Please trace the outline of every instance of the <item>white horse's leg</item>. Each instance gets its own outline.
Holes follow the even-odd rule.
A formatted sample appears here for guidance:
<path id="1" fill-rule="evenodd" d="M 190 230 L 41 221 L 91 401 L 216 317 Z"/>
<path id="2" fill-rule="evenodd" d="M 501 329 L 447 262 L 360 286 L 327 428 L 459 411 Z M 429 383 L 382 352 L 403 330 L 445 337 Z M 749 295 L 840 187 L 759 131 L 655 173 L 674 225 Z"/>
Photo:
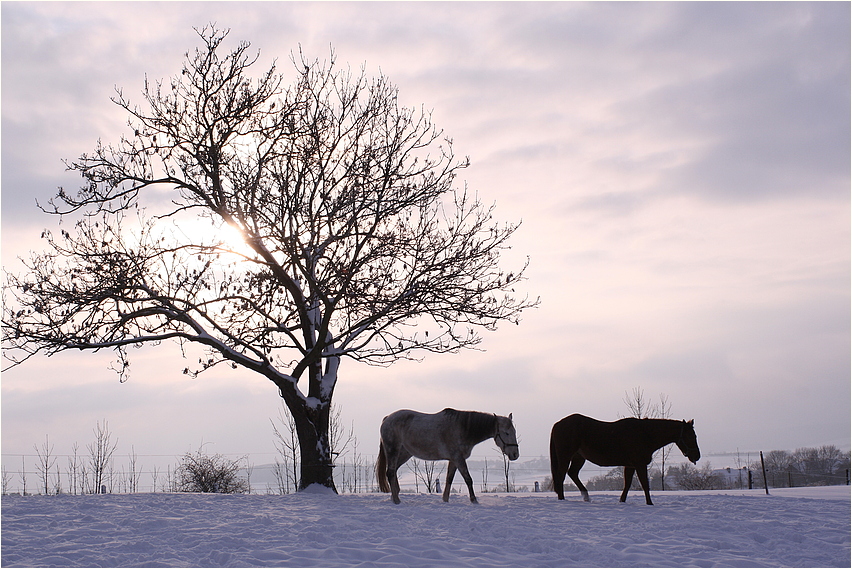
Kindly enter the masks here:
<path id="1" fill-rule="evenodd" d="M 467 485 L 469 492 L 470 499 L 471 503 L 478 503 L 474 492 L 473 481 L 471 477 L 465 460 L 461 459 L 458 463 L 457 467 L 459 471 L 464 479 Z"/>
<path id="2" fill-rule="evenodd" d="M 391 488 L 392 500 L 395 504 L 399 504 L 401 502 L 399 497 L 400 489 L 397 473 L 399 467 L 407 461 L 412 456 L 403 449 L 399 449 L 399 450 L 390 454 L 387 458 L 388 462 L 387 473 L 388 480 Z"/>
<path id="3" fill-rule="evenodd" d="M 449 461 L 448 466 L 447 474 L 446 483 L 443 493 L 443 501 L 447 503 L 449 499 L 452 482 L 457 469 L 455 465 L 452 461 Z"/>
<path id="4" fill-rule="evenodd" d="M 392 500 L 394 504 L 400 504 L 400 500 L 399 496 L 400 490 L 399 484 L 396 472 L 396 469 L 388 469 L 388 479 L 391 489 L 392 496 Z"/>

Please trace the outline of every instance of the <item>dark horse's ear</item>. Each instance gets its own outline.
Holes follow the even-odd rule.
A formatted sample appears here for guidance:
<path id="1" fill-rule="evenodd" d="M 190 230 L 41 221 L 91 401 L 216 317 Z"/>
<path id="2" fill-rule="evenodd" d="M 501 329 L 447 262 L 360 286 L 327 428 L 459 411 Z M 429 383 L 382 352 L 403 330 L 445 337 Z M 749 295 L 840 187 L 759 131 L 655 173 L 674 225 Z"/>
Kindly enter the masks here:
<path id="1" fill-rule="evenodd" d="M 688 421 L 687 424 L 691 426 L 694 426 L 694 419 L 692 419 Z"/>
<path id="2" fill-rule="evenodd" d="M 509 420 L 512 421 L 512 413 L 510 413 L 508 417 Z"/>

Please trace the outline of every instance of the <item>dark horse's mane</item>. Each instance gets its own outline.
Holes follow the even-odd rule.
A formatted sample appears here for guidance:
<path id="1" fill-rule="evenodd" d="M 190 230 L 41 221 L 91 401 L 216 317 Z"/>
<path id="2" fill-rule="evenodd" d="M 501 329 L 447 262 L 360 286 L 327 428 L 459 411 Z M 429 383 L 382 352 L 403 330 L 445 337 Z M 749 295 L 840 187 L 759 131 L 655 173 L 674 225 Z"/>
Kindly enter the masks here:
<path id="1" fill-rule="evenodd" d="M 469 442 L 475 441 L 477 443 L 482 441 L 494 435 L 497 427 L 497 415 L 473 411 L 460 411 L 446 407 L 442 412 L 460 425 L 462 431 Z"/>

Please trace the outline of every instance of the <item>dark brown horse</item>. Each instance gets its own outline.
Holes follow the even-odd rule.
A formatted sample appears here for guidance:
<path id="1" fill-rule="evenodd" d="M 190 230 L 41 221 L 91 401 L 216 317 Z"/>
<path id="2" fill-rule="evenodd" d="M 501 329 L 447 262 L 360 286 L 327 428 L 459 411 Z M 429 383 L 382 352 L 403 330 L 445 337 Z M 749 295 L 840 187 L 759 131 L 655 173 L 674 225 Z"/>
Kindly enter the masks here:
<path id="1" fill-rule="evenodd" d="M 604 422 L 578 414 L 573 414 L 557 422 L 552 429 L 550 443 L 551 470 L 554 488 L 559 500 L 564 500 L 564 479 L 567 472 L 582 494 L 585 501 L 590 501 L 588 491 L 579 479 L 578 474 L 586 460 L 604 467 L 624 466 L 624 488 L 620 498 L 621 503 L 625 501 L 635 472 L 644 491 L 647 505 L 652 505 L 649 489 L 647 468 L 655 451 L 668 444 L 675 443 L 681 451 L 692 463 L 696 463 L 700 457 L 693 421 L 680 421 L 665 419 L 647 419 L 627 418 L 612 422 Z"/>

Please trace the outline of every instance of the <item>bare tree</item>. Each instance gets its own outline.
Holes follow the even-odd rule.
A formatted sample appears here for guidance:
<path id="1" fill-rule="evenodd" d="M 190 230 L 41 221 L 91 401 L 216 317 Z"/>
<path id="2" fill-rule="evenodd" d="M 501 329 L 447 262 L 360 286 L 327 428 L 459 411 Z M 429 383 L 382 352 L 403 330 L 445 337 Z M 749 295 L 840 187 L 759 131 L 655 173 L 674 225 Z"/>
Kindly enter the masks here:
<path id="1" fill-rule="evenodd" d="M 644 397 L 644 390 L 640 387 L 635 387 L 629 395 L 626 391 L 623 401 L 629 409 L 632 417 L 639 418 L 649 418 L 653 416 L 654 412 L 653 405 Z"/>
<path id="2" fill-rule="evenodd" d="M 91 481 L 88 469 L 88 465 L 81 461 L 79 474 L 80 488 L 80 493 L 94 493 L 95 491 L 94 487 L 91 485 Z"/>
<path id="3" fill-rule="evenodd" d="M 91 444 L 87 445 L 90 457 L 89 468 L 91 475 L 92 493 L 102 493 L 107 486 L 107 483 L 112 484 L 112 476 L 109 474 L 112 467 L 112 457 L 117 445 L 117 441 L 110 440 L 112 436 L 107 423 L 105 419 L 103 424 L 98 423 L 93 431 L 95 435 L 95 439 Z"/>
<path id="4" fill-rule="evenodd" d="M 133 446 L 131 446 L 131 452 L 128 456 L 129 461 L 128 482 L 128 491 L 131 493 L 135 493 L 139 491 L 139 483 L 141 475 L 141 469 L 138 463 L 138 459 Z"/>
<path id="5" fill-rule="evenodd" d="M 106 488 L 106 493 L 113 493 L 117 491 L 115 487 L 119 486 L 120 487 L 123 481 L 123 477 L 118 475 L 115 468 L 115 464 L 113 460 L 111 460 L 107 463 L 105 475 L 102 481 L 106 484 L 101 489 Z"/>
<path id="6" fill-rule="evenodd" d="M 21 458 L 21 469 L 19 472 L 19 474 L 21 481 L 22 490 L 21 495 L 26 496 L 27 494 L 27 475 L 25 463 L 25 458 L 23 455 Z"/>
<path id="7" fill-rule="evenodd" d="M 358 440 L 354 433 L 354 422 L 350 423 L 348 430 L 342 421 L 342 408 L 338 405 L 332 405 L 332 410 L 330 414 L 329 436 L 331 447 L 331 452 L 335 462 L 335 467 L 340 479 L 344 484 L 344 488 L 349 478 L 349 486 L 357 486 L 359 478 L 363 477 L 364 466 L 357 452 Z"/>
<path id="8" fill-rule="evenodd" d="M 499 260 L 518 224 L 499 224 L 474 193 L 454 186 L 455 177 L 469 162 L 455 157 L 451 140 L 433 125 L 430 112 L 400 106 L 396 88 L 384 77 L 338 68 L 333 51 L 327 63 L 291 56 L 296 78 L 289 87 L 274 65 L 255 80 L 248 74 L 258 59 L 244 42 L 223 55 L 227 32 L 207 27 L 198 32 L 203 45 L 187 56 L 181 73 L 166 81 L 144 85 L 142 106 L 136 106 L 119 89 L 113 101 L 129 115 L 128 134 L 113 145 L 101 145 L 67 165 L 85 180 L 77 193 L 60 190 L 44 211 L 78 219 L 72 231 L 44 232 L 47 250 L 24 261 L 25 273 L 5 275 L 7 296 L 2 318 L 5 358 L 14 366 L 39 353 L 52 354 L 65 350 L 115 350 L 120 380 L 128 378 L 128 346 L 172 340 L 201 346 L 207 353 L 183 371 L 195 375 L 221 363 L 248 368 L 272 381 L 293 416 L 300 443 L 300 488 L 316 482 L 334 488 L 329 429 L 330 407 L 343 357 L 381 366 L 429 352 L 446 353 L 479 345 L 479 329 L 494 330 L 500 322 L 518 322 L 522 311 L 538 303 L 513 295 L 527 265 L 501 270 Z M 219 231 L 226 226 L 240 235 L 243 244 L 228 243 Z M 194 222 L 206 223 L 206 232 L 186 230 Z"/>
<path id="9" fill-rule="evenodd" d="M 125 475 L 124 466 L 122 465 L 116 474 L 114 468 L 111 468 L 109 477 L 111 481 L 111 484 L 109 489 L 109 493 L 113 493 L 115 491 L 119 493 L 128 493 L 129 491 L 130 480 L 129 473 Z"/>
<path id="10" fill-rule="evenodd" d="M 56 458 L 53 454 L 54 446 L 50 444 L 48 436 L 46 436 L 45 441 L 40 449 L 37 445 L 33 445 L 37 455 L 37 474 L 41 482 L 41 489 L 45 495 L 51 494 L 50 471 L 55 464 Z"/>
<path id="11" fill-rule="evenodd" d="M 484 494 L 488 492 L 488 463 L 487 458 L 484 461 L 484 467 L 481 473 L 481 490 Z"/>
<path id="12" fill-rule="evenodd" d="M 61 470 L 59 466 L 56 466 L 55 469 L 54 477 L 53 490 L 54 494 L 58 495 L 62 493 L 62 485 Z"/>
<path id="13" fill-rule="evenodd" d="M 162 484 L 162 488 L 161 488 L 163 492 L 173 492 L 177 491 L 177 488 L 174 476 L 172 470 L 171 465 L 167 466 L 167 470 L 165 479 Z"/>
<path id="14" fill-rule="evenodd" d="M 288 467 L 276 458 L 276 459 L 273 465 L 273 473 L 276 483 L 275 487 L 278 494 L 287 494 L 291 492 L 291 480 L 288 471 Z"/>
<path id="15" fill-rule="evenodd" d="M 790 453 L 784 450 L 773 450 L 765 454 L 765 463 L 767 470 L 784 471 L 793 465 L 794 459 Z"/>
<path id="16" fill-rule="evenodd" d="M 446 463 L 437 461 L 423 461 L 423 479 L 428 493 L 437 492 L 437 484 L 446 467 Z M 440 463 L 440 469 L 438 467 Z"/>
<path id="17" fill-rule="evenodd" d="M 242 470 L 245 474 L 246 489 L 246 493 L 252 494 L 251 478 L 254 468 L 254 464 L 250 462 L 248 456 L 244 457 L 245 465 Z"/>
<path id="18" fill-rule="evenodd" d="M 275 446 L 282 460 L 275 459 L 274 471 L 279 493 L 286 494 L 298 487 L 299 473 L 298 465 L 299 443 L 295 421 L 282 405 L 278 412 L 278 417 L 281 428 L 271 419 Z"/>
<path id="19" fill-rule="evenodd" d="M 2 495 L 7 495 L 9 492 L 11 480 L 11 476 L 7 470 L 5 463 L 0 468 L 2 471 L 2 485 L 0 488 L 0 492 L 2 492 Z"/>
<path id="20" fill-rule="evenodd" d="M 786 482 L 788 473 L 794 468 L 794 458 L 790 453 L 784 450 L 772 450 L 765 454 L 764 458 L 765 472 L 759 463 L 751 464 L 752 469 L 760 479 L 760 484 L 763 484 L 763 474 L 766 473 L 766 482 L 769 486 L 778 487 L 780 480 Z"/>
<path id="21" fill-rule="evenodd" d="M 824 445 L 816 448 L 799 448 L 791 455 L 791 461 L 799 472 L 806 478 L 834 474 L 835 471 L 842 462 L 844 455 L 835 445 Z"/>
<path id="22" fill-rule="evenodd" d="M 511 462 L 505 454 L 501 452 L 500 454 L 502 461 L 503 465 L 502 472 L 504 480 L 506 492 L 514 492 L 514 484 L 510 480 L 510 474 Z"/>
<path id="23" fill-rule="evenodd" d="M 428 493 L 436 492 L 436 485 L 446 466 L 441 466 L 440 470 L 437 469 L 438 461 L 423 460 L 423 461 L 414 458 L 408 462 L 408 467 L 415 475 L 415 481 L 419 490 L 419 486 L 418 482 L 422 482 L 425 486 Z"/>
<path id="24" fill-rule="evenodd" d="M 344 486 L 349 492 L 356 493 L 363 491 L 367 486 L 369 477 L 374 470 L 364 459 L 358 450 L 358 438 L 353 436 L 352 446 L 353 448 L 349 464 L 351 472 L 344 476 Z M 345 458 L 343 464 L 346 464 Z"/>
<path id="25" fill-rule="evenodd" d="M 81 492 L 80 486 L 81 478 L 78 473 L 82 467 L 82 463 L 78 456 L 79 445 L 75 442 L 72 446 L 71 450 L 71 454 L 68 458 L 67 475 L 69 486 L 69 493 L 75 495 Z"/>

